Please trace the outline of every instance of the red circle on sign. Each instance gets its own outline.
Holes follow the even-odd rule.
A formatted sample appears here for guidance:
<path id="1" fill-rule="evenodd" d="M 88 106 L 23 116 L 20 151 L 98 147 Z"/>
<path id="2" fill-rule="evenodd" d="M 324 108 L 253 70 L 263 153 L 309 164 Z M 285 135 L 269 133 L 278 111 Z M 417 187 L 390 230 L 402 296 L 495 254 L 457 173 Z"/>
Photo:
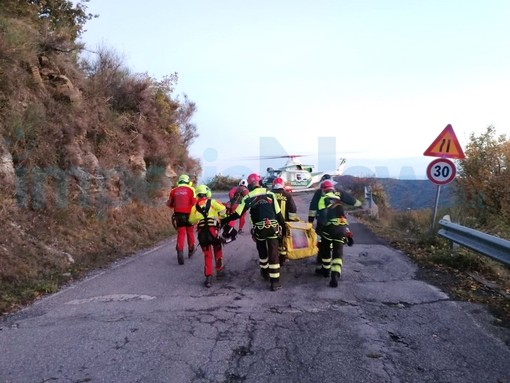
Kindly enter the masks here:
<path id="1" fill-rule="evenodd" d="M 450 183 L 454 179 L 456 175 L 456 169 L 455 164 L 450 160 L 445 158 L 441 158 L 433 161 L 428 165 L 427 170 L 427 176 L 429 180 L 438 185 L 442 185 Z"/>

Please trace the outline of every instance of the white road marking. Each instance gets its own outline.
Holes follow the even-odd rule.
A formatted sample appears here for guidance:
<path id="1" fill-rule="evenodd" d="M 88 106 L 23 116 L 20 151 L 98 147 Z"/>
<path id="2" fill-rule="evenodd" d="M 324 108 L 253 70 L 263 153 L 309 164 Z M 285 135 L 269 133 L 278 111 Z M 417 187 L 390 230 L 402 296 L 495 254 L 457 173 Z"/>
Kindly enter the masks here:
<path id="1" fill-rule="evenodd" d="M 156 299 L 156 297 L 152 296 L 145 295 L 129 294 L 114 294 L 110 295 L 100 296 L 90 298 L 73 300 L 65 303 L 68 304 L 77 305 L 89 303 L 94 302 L 115 302 L 128 301 L 139 300 L 146 301 Z"/>

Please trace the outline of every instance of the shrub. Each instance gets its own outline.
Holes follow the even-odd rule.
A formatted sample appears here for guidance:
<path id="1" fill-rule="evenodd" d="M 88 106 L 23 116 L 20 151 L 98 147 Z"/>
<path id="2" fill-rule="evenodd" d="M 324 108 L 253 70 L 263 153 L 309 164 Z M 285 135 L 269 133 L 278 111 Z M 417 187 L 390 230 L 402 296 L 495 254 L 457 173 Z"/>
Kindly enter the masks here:
<path id="1" fill-rule="evenodd" d="M 230 176 L 224 176 L 220 174 L 213 177 L 207 184 L 211 190 L 229 190 L 233 187 L 239 184 L 239 183 L 241 179 L 232 177 Z"/>

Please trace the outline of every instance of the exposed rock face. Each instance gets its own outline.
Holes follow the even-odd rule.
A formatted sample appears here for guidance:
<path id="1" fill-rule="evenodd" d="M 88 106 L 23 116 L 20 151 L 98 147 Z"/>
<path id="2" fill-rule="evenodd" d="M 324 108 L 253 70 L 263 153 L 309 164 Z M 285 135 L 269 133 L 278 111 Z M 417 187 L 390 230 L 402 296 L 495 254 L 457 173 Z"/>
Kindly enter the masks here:
<path id="1" fill-rule="evenodd" d="M 143 153 L 137 153 L 129 156 L 129 162 L 134 175 L 138 176 L 139 177 L 145 178 L 147 170 L 146 164 Z"/>
<path id="2" fill-rule="evenodd" d="M 29 64 L 30 69 L 33 78 L 38 87 L 45 90 L 49 88 L 53 89 L 55 99 L 62 99 L 72 103 L 76 103 L 80 102 L 82 98 L 79 89 L 75 88 L 73 84 L 69 78 L 58 71 L 58 68 L 54 68 L 48 58 L 44 56 L 40 56 L 38 59 L 38 64 L 32 63 Z"/>
<path id="3" fill-rule="evenodd" d="M 41 74 L 37 65 L 33 64 L 31 64 L 30 66 L 30 70 L 34 81 L 40 89 L 45 89 L 44 83 L 42 79 Z"/>
<path id="4" fill-rule="evenodd" d="M 55 93 L 54 97 L 57 99 L 64 99 L 72 103 L 80 102 L 81 98 L 81 94 L 79 90 L 75 88 L 69 78 L 63 75 L 57 74 L 49 74 L 49 81 L 51 86 L 54 87 Z"/>
<path id="5" fill-rule="evenodd" d="M 15 183 L 15 171 L 13 163 L 13 159 L 11 154 L 2 142 L 0 140 L 0 182 L 4 185 L 8 187 L 13 187 Z"/>
<path id="6" fill-rule="evenodd" d="M 165 170 L 165 175 L 170 179 L 171 179 L 177 176 L 177 174 L 173 169 L 171 165 L 167 165 L 167 166 Z"/>
<path id="7" fill-rule="evenodd" d="M 24 173 L 14 167 L 13 158 L 5 142 L 0 143 L 0 178 L 1 186 L 12 188 L 20 205 L 41 208 L 52 199 L 47 196 L 53 193 L 57 206 L 64 207 L 71 201 L 95 208 L 117 207 L 134 200 L 150 203 L 167 198 L 168 192 L 172 186 L 172 182 L 178 175 L 170 163 L 162 169 L 158 166 L 154 168 L 146 163 L 145 143 L 143 139 L 131 147 L 126 146 L 117 158 L 112 159 L 105 155 L 109 160 L 103 161 L 102 153 L 92 134 L 88 136 L 89 111 L 80 91 L 74 84 L 80 84 L 80 76 L 74 76 L 74 72 L 68 68 L 56 57 L 42 55 L 23 61 L 24 70 L 28 71 L 37 89 L 36 96 L 40 98 L 52 98 L 58 101 L 63 101 L 62 105 L 66 108 L 71 104 L 72 112 L 76 112 L 76 119 L 63 122 L 62 128 L 59 166 L 52 162 L 52 166 L 28 167 Z M 96 130 L 101 132 L 102 116 L 92 116 L 98 119 L 93 121 Z M 105 169 L 105 162 L 110 167 Z"/>
<path id="8" fill-rule="evenodd" d="M 90 172 L 95 172 L 99 167 L 99 161 L 94 153 L 93 153 L 89 151 L 85 152 L 82 156 L 83 162 L 83 166 Z"/>

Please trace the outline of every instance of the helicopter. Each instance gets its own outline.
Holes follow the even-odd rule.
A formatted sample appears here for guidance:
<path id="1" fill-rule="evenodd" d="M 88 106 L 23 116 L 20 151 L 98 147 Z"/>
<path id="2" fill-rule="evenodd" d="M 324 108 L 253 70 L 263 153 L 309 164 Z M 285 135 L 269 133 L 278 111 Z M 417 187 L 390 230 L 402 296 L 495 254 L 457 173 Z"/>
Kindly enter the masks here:
<path id="1" fill-rule="evenodd" d="M 320 182 L 321 177 L 325 174 L 338 175 L 342 174 L 344 165 L 346 161 L 343 157 L 340 159 L 338 168 L 332 172 L 314 172 L 314 165 L 303 164 L 296 158 L 305 156 L 303 155 L 283 155 L 281 156 L 267 156 L 262 159 L 266 159 L 289 158 L 283 167 L 278 168 L 268 167 L 266 170 L 266 174 L 262 179 L 262 183 L 267 186 L 270 186 L 275 178 L 279 177 L 284 180 L 286 190 L 291 192 L 315 190 L 314 186 Z"/>

